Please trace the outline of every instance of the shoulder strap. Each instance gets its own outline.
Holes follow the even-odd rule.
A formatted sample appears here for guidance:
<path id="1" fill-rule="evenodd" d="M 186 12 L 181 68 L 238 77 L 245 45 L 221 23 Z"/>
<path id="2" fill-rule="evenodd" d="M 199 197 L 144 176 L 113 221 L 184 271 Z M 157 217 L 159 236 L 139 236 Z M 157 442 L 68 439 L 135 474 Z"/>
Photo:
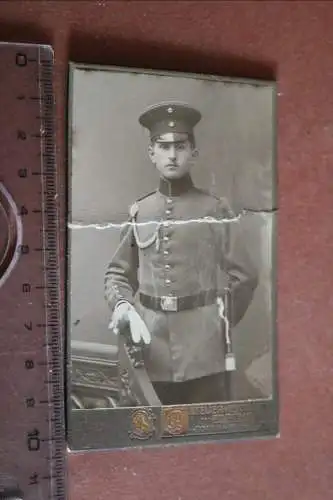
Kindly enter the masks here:
<path id="1" fill-rule="evenodd" d="M 153 191 L 146 194 L 139 198 L 130 206 L 129 211 L 129 216 L 130 220 L 135 219 L 136 216 L 139 210 L 139 202 L 145 199 L 151 195 L 155 193 L 155 191 Z"/>
<path id="2" fill-rule="evenodd" d="M 136 218 L 139 211 L 139 202 L 145 199 L 156 192 L 154 191 L 147 194 L 140 198 L 130 207 L 129 214 L 129 220 L 133 229 L 134 238 L 139 249 L 144 249 L 150 246 L 154 243 L 158 246 L 159 234 L 159 225 L 156 230 L 151 237 L 144 241 L 140 240 L 136 223 Z"/>

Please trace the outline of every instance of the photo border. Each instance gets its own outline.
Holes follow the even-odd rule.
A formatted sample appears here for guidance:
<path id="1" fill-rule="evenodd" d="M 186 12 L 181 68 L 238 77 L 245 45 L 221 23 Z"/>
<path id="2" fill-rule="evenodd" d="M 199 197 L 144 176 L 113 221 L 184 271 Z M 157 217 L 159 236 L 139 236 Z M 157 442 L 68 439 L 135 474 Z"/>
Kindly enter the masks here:
<path id="1" fill-rule="evenodd" d="M 235 440 L 279 437 L 278 349 L 277 312 L 277 188 L 278 181 L 277 172 L 277 85 L 276 81 L 245 78 L 222 77 L 218 75 L 147 69 L 128 67 L 80 63 L 70 62 L 68 76 L 67 141 L 66 145 L 67 155 L 67 224 L 71 221 L 72 132 L 71 128 L 72 120 L 73 76 L 75 70 L 131 73 L 186 78 L 231 84 L 241 84 L 259 87 L 271 87 L 273 91 L 272 124 L 273 141 L 272 162 L 273 187 L 272 194 L 272 211 L 261 211 L 272 214 L 273 218 L 271 238 L 272 244 L 271 292 L 272 306 L 272 345 L 271 354 L 272 396 L 268 398 L 231 401 L 227 402 L 175 405 L 156 407 L 147 406 L 88 409 L 71 409 L 71 355 L 70 308 L 67 306 L 66 323 L 66 343 L 67 365 L 65 370 L 66 382 L 66 411 L 67 421 L 66 432 L 69 451 L 74 452 L 93 450 L 98 451 L 138 447 L 151 447 L 184 444 L 199 444 Z M 66 305 L 69 306 L 70 288 L 70 279 L 71 231 L 67 226 L 66 231 L 67 254 L 66 273 Z M 228 422 L 228 416 L 242 415 L 238 423 Z M 145 420 L 144 430 L 140 429 L 138 415 Z M 177 422 L 171 425 L 170 421 Z"/>

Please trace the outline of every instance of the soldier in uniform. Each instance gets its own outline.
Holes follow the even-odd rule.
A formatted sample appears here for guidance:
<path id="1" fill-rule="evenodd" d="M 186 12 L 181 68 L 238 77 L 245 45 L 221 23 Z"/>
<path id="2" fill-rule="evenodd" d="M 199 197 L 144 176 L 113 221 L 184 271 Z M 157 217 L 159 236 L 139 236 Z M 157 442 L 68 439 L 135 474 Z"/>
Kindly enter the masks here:
<path id="1" fill-rule="evenodd" d="M 140 199 L 130 208 L 128 222 L 123 226 L 119 245 L 108 266 L 105 277 L 105 296 L 112 312 L 111 326 L 117 334 L 130 325 L 133 341 L 147 344 L 144 350 L 145 367 L 162 404 L 186 404 L 226 400 L 226 370 L 235 368 L 230 363 L 230 340 L 225 333 L 242 319 L 251 301 L 257 284 L 257 275 L 246 250 L 237 219 L 231 212 L 226 201 L 196 187 L 191 177 L 191 168 L 198 153 L 195 141 L 194 128 L 201 118 L 200 112 L 184 103 L 168 102 L 151 106 L 140 117 L 138 122 L 150 132 L 149 157 L 160 174 L 159 188 Z M 227 286 L 221 289 L 218 278 L 220 268 L 227 277 Z"/>

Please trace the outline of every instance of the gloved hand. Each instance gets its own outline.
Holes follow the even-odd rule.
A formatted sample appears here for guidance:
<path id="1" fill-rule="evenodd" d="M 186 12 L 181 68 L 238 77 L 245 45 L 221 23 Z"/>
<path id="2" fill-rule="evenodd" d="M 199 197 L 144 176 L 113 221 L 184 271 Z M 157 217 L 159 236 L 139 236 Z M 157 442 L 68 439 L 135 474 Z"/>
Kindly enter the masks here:
<path id="1" fill-rule="evenodd" d="M 119 335 L 121 331 L 125 328 L 129 328 L 133 342 L 138 344 L 142 341 L 146 344 L 150 344 L 151 340 L 151 335 L 144 322 L 133 306 L 127 302 L 121 302 L 116 308 L 113 314 L 112 319 L 108 327 L 113 330 L 116 335 Z"/>

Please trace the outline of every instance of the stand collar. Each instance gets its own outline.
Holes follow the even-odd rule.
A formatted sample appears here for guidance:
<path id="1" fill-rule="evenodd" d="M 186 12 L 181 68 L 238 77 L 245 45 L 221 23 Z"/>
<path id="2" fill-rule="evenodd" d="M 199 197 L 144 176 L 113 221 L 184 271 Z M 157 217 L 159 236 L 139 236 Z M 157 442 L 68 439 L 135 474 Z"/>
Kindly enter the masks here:
<path id="1" fill-rule="evenodd" d="M 170 180 L 160 177 L 159 192 L 166 196 L 179 196 L 189 191 L 193 186 L 193 182 L 191 176 L 187 174 L 179 179 Z"/>

